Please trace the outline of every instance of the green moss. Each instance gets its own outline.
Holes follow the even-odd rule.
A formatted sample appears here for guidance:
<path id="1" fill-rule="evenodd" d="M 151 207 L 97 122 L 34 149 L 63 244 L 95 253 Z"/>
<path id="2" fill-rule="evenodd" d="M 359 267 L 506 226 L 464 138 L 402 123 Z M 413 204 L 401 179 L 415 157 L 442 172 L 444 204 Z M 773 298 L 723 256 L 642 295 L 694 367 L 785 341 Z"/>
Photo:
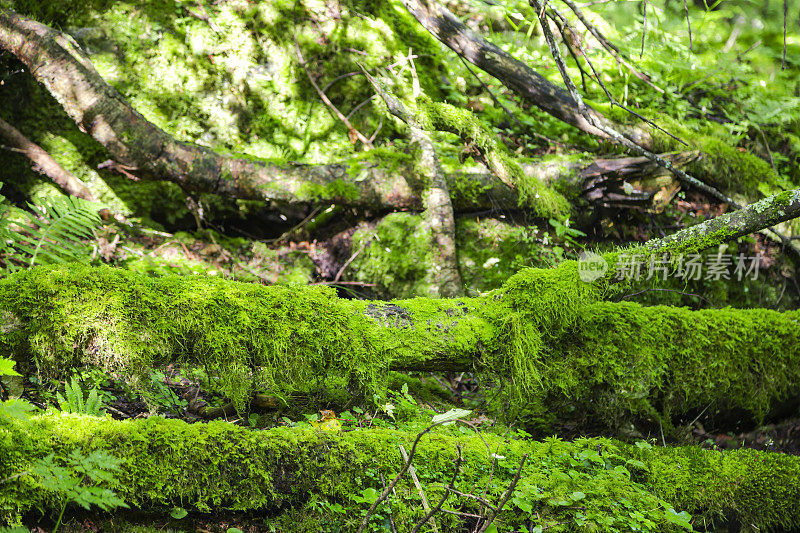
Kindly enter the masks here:
<path id="1" fill-rule="evenodd" d="M 726 133 L 709 124 L 698 130 L 689 129 L 685 122 L 660 114 L 655 120 L 662 127 L 686 141 L 689 145 L 689 149 L 700 150 L 701 157 L 687 166 L 686 171 L 691 175 L 730 194 L 740 194 L 752 200 L 764 196 L 769 196 L 785 188 L 791 188 L 790 184 L 772 168 L 770 164 L 752 153 L 738 149 L 736 141 Z M 684 145 L 657 131 L 654 135 L 655 151 L 663 152 L 688 149 Z"/>
<path id="2" fill-rule="evenodd" d="M 220 390 L 243 409 L 254 386 L 280 394 L 310 386 L 319 370 L 325 368 L 350 380 L 364 391 L 379 390 L 379 365 L 365 360 L 371 356 L 369 349 L 354 338 L 346 338 L 337 334 L 351 318 L 345 308 L 335 309 L 335 290 L 320 287 L 284 286 L 268 287 L 235 283 L 213 277 L 187 277 L 169 276 L 149 278 L 119 269 L 103 267 L 94 269 L 74 265 L 71 269 L 57 268 L 23 272 L 3 281 L 9 290 L 14 283 L 21 283 L 27 288 L 17 296 L 4 291 L 0 298 L 5 308 L 21 309 L 30 305 L 40 291 L 70 299 L 78 295 L 81 302 L 64 305 L 53 300 L 30 315 L 29 327 L 40 330 L 37 334 L 30 330 L 25 343 L 9 348 L 23 332 L 16 330 L 4 335 L 3 344 L 13 352 L 32 356 L 40 370 L 46 372 L 74 364 L 83 359 L 110 370 L 124 371 L 138 377 L 160 361 L 196 361 L 220 377 Z M 295 304 L 297 297 L 306 303 L 298 308 Z M 86 297 L 97 290 L 102 291 L 91 298 Z M 299 366 L 290 361 L 307 361 Z M 61 342 L 67 337 L 74 339 L 69 343 Z"/>
<path id="3" fill-rule="evenodd" d="M 302 201 L 316 201 L 323 199 L 334 201 L 344 201 L 357 199 L 359 196 L 359 189 L 354 185 L 341 180 L 335 180 L 331 182 L 323 185 L 322 184 L 306 183 L 296 191 L 296 197 Z"/>
<path id="4" fill-rule="evenodd" d="M 423 216 L 400 212 L 386 215 L 374 229 L 367 227 L 361 228 L 354 233 L 351 248 L 354 252 L 364 247 L 363 251 L 352 262 L 351 277 L 358 281 L 378 283 L 378 292 L 382 295 L 399 298 L 406 298 L 430 295 L 430 285 L 428 275 L 431 259 L 431 234 L 426 229 Z"/>
<path id="5" fill-rule="evenodd" d="M 599 415 L 612 426 L 630 415 L 670 420 L 713 402 L 719 411 L 745 410 L 758 419 L 775 403 L 797 392 L 800 363 L 794 355 L 800 340 L 798 312 L 729 309 L 700 311 L 599 301 L 617 289 L 604 279 L 589 284 L 579 280 L 577 263 L 568 261 L 552 269 L 524 269 L 507 280 L 503 287 L 479 297 L 453 300 L 421 298 L 388 302 L 337 299 L 333 290 L 319 287 L 253 285 L 200 276 L 150 278 L 117 269 L 80 266 L 36 268 L 0 280 L 0 349 L 29 368 L 60 375 L 79 365 L 94 365 L 132 376 L 143 376 L 150 367 L 165 364 L 199 364 L 220 377 L 219 390 L 243 408 L 253 389 L 282 395 L 344 381 L 350 394 L 383 397 L 388 369 L 473 369 L 510 383 L 516 399 L 548 409 L 566 405 Z"/>
<path id="6" fill-rule="evenodd" d="M 468 109 L 456 107 L 442 102 L 436 102 L 425 96 L 420 96 L 414 103 L 409 105 L 411 112 L 422 128 L 431 131 L 445 131 L 455 133 L 465 141 L 477 147 L 491 172 L 507 184 L 512 184 L 518 191 L 519 205 L 530 208 L 535 215 L 545 217 L 558 217 L 568 214 L 571 209 L 569 202 L 554 190 L 546 186 L 542 180 L 526 176 L 517 160 L 511 156 L 491 128 Z"/>
<path id="7" fill-rule="evenodd" d="M 399 443 L 409 449 L 415 434 L 388 430 L 358 430 L 345 433 L 323 433 L 312 429 L 284 428 L 255 432 L 223 422 L 189 425 L 182 421 L 154 418 L 121 422 L 77 415 L 44 414 L 25 421 L 0 417 L 0 437 L 7 445 L 0 461 L 4 472 L 21 472 L 47 453 L 66 454 L 71 450 L 104 450 L 123 460 L 114 490 L 133 508 L 166 512 L 174 505 L 197 510 L 280 510 L 299 521 L 293 532 L 338 525 L 353 529 L 371 502 L 358 499 L 366 488 L 381 491 L 381 476 L 390 480 L 401 466 Z M 429 500 L 437 501 L 444 485 L 451 477 L 457 445 L 464 460 L 455 487 L 466 494 L 485 486 L 485 498 L 496 502 L 515 474 L 524 453 L 527 457 L 517 489 L 498 519 L 500 529 L 517 528 L 531 520 L 558 531 L 680 531 L 668 518 L 676 510 L 701 514 L 695 520 L 724 514 L 759 528 L 791 527 L 800 524 L 798 458 L 765 452 L 735 451 L 724 454 L 692 448 L 661 448 L 642 443 L 635 446 L 604 439 L 583 439 L 570 443 L 556 439 L 534 442 L 488 434 L 478 437 L 474 431 L 443 428 L 420 439 L 414 463 Z M 0 485 L 0 511 L 7 517 L 34 509 L 53 510 L 51 495 L 41 489 L 32 476 L 22 476 L 16 483 Z M 396 487 L 395 493 L 379 510 L 373 526 L 379 527 L 389 508 L 398 529 L 407 531 L 423 514 L 417 490 L 406 476 Z M 445 508 L 473 512 L 479 506 L 475 500 L 451 495 Z M 442 531 L 461 531 L 466 525 L 452 516 L 436 515 Z"/>

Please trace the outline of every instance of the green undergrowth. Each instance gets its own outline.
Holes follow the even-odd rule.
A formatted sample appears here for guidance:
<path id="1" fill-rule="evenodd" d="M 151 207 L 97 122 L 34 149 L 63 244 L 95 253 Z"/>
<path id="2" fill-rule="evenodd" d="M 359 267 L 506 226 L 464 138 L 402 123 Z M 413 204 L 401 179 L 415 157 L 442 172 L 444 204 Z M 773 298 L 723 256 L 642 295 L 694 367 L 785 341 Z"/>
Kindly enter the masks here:
<path id="1" fill-rule="evenodd" d="M 571 207 L 567 199 L 539 179 L 527 176 L 518 161 L 514 158 L 489 125 L 470 110 L 441 102 L 436 102 L 425 96 L 421 96 L 411 105 L 411 112 L 422 128 L 431 131 L 443 131 L 452 132 L 479 153 L 479 157 L 493 174 L 506 183 L 515 187 L 518 193 L 518 204 L 530 209 L 534 215 L 542 217 L 560 217 L 570 213 Z"/>
<path id="2" fill-rule="evenodd" d="M 0 436 L 8 453 L 0 456 L 3 472 L 25 472 L 33 462 L 53 452 L 58 459 L 77 449 L 86 454 L 101 450 L 121 460 L 114 480 L 104 484 L 134 509 L 165 513 L 176 506 L 202 512 L 226 510 L 256 510 L 278 513 L 270 519 L 286 525 L 293 521 L 291 531 L 352 530 L 381 489 L 381 477 L 392 480 L 401 464 L 399 444 L 410 450 L 414 434 L 396 430 L 356 430 L 343 433 L 284 427 L 263 431 L 248 430 L 222 421 L 191 425 L 182 421 L 157 418 L 121 421 L 78 415 L 47 413 L 26 419 L 0 417 Z M 713 524 L 728 517 L 755 531 L 800 525 L 798 457 L 746 450 L 722 453 L 694 448 L 659 448 L 642 441 L 634 445 L 603 439 L 582 439 L 569 443 L 553 438 L 540 442 L 525 440 L 521 434 L 502 436 L 451 426 L 438 429 L 420 439 L 413 464 L 429 501 L 437 501 L 452 475 L 458 446 L 463 459 L 454 487 L 465 494 L 479 493 L 495 503 L 510 484 L 523 458 L 527 454 L 520 478 L 498 521 L 499 530 L 535 525 L 554 531 L 679 531 Z M 11 522 L 28 512 L 53 510 L 56 495 L 41 489 L 35 476 L 23 474 L 12 483 L 0 483 L 0 513 Z M 379 531 L 389 512 L 398 528 L 407 530 L 424 515 L 417 490 L 406 476 L 372 519 L 370 530 Z M 472 498 L 451 496 L 443 508 L 475 513 L 479 504 Z M 460 531 L 466 523 L 452 515 L 438 514 L 436 520 L 442 531 Z"/>
<path id="3" fill-rule="evenodd" d="M 409 298 L 428 295 L 431 291 L 428 276 L 430 249 L 430 238 L 424 227 L 422 216 L 409 213 L 392 213 L 380 220 L 374 228 L 362 227 L 354 233 L 351 248 L 354 252 L 364 246 L 364 250 L 352 262 L 352 279 L 377 284 L 376 293 L 385 298 Z M 561 257 L 547 243 L 547 233 L 532 226 L 516 226 L 494 218 L 478 219 L 460 216 L 456 221 L 456 245 L 459 268 L 465 290 L 471 297 L 501 287 L 510 276 L 527 267 L 546 268 Z"/>
<path id="4" fill-rule="evenodd" d="M 754 417 L 762 417 L 773 403 L 798 392 L 800 365 L 795 357 L 800 338 L 798 311 L 740 310 L 732 309 L 693 311 L 684 308 L 644 307 L 630 303 L 604 303 L 600 300 L 618 290 L 606 281 L 587 283 L 578 280 L 576 262 L 565 262 L 553 269 L 524 269 L 507 280 L 503 287 L 480 297 L 454 300 L 417 299 L 376 302 L 338 299 L 331 288 L 299 286 L 261 286 L 216 278 L 167 276 L 152 278 L 119 269 L 76 265 L 36 268 L 0 280 L 0 346 L 27 370 L 61 376 L 82 365 L 92 365 L 125 375 L 134 383 L 153 366 L 190 364 L 204 367 L 218 391 L 233 400 L 244 411 L 251 393 L 261 391 L 282 397 L 328 384 L 368 399 L 385 397 L 387 369 L 476 370 L 510 384 L 517 405 L 540 405 L 542 409 L 580 409 L 613 426 L 632 415 L 670 425 L 670 419 L 712 403 L 720 410 L 744 409 Z"/>

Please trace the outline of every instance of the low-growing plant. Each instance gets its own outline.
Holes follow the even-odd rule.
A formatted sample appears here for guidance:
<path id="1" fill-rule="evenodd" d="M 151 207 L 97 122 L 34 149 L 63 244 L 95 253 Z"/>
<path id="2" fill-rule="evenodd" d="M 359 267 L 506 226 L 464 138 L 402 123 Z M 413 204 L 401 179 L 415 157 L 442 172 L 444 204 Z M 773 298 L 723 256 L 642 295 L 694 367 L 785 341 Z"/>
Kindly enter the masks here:
<path id="1" fill-rule="evenodd" d="M 96 450 L 86 454 L 74 449 L 60 464 L 51 454 L 40 460 L 31 468 L 31 473 L 39 482 L 44 490 L 56 495 L 60 502 L 60 512 L 52 533 L 56 533 L 61 524 L 67 504 L 75 503 L 88 510 L 94 505 L 106 511 L 129 506 L 108 487 L 116 483 L 115 474 L 121 463 L 119 459 L 101 450 Z"/>
<path id="2" fill-rule="evenodd" d="M 69 382 L 65 383 L 65 397 L 58 392 L 56 396 L 60 409 L 65 412 L 86 414 L 93 416 L 103 416 L 105 410 L 97 388 L 93 387 L 89 392 L 88 397 L 84 398 L 84 392 L 78 380 L 74 376 Z"/>

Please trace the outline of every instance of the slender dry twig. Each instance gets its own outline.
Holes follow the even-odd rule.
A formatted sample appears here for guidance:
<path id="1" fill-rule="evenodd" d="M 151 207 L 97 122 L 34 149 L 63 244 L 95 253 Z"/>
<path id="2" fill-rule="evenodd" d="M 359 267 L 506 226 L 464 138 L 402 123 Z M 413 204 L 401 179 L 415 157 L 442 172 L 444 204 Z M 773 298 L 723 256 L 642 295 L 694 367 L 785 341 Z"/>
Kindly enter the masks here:
<path id="1" fill-rule="evenodd" d="M 603 90 L 612 106 L 616 106 L 622 109 L 677 141 L 687 146 L 690 146 L 684 141 L 670 132 L 661 127 L 656 123 L 617 101 L 611 94 L 603 82 L 601 77 L 586 53 L 582 53 L 584 58 L 591 70 L 594 76 L 593 77 Z M 563 20 L 567 20 L 555 10 L 552 10 Z"/>
<path id="2" fill-rule="evenodd" d="M 339 270 L 334 278 L 333 283 L 337 283 L 346 269 L 357 257 L 366 247 L 371 242 L 374 237 L 374 235 L 364 241 L 360 247 L 344 264 Z"/>
<path id="3" fill-rule="evenodd" d="M 1 485 L 18 478 L 25 475 L 29 473 L 29 471 L 24 471 L 12 475 L 0 480 L 0 485 Z"/>
<path id="4" fill-rule="evenodd" d="M 529 454 L 525 453 L 522 457 L 519 467 L 511 483 L 498 504 L 495 512 L 489 514 L 483 525 L 479 530 L 478 533 L 484 533 L 494 520 L 496 517 L 502 510 L 505 504 L 511 496 L 521 476 L 524 464 Z"/>
<path id="5" fill-rule="evenodd" d="M 615 141 L 629 149 L 648 158 L 678 176 L 681 180 L 710 195 L 730 205 L 738 205 L 733 199 L 710 186 L 690 176 L 676 167 L 670 162 L 657 155 L 650 152 L 627 138 L 617 131 L 602 124 L 598 124 L 586 111 L 586 106 L 576 87 L 567 73 L 565 64 L 546 19 L 541 17 L 540 22 L 551 53 L 556 63 L 563 80 L 579 111 L 591 124 L 600 129 Z M 539 0 L 530 0 L 533 6 L 538 8 L 542 5 Z"/>
<path id="6" fill-rule="evenodd" d="M 320 98 L 347 127 L 350 134 L 355 136 L 359 140 L 366 146 L 370 148 L 374 148 L 372 142 L 361 133 L 352 125 L 347 117 L 343 115 L 322 90 L 312 76 L 303 57 L 299 44 L 295 35 L 295 44 L 299 62 L 307 75 L 310 82 L 318 94 Z"/>
<path id="7" fill-rule="evenodd" d="M 549 13 L 550 17 L 556 25 L 562 38 L 562 42 L 566 45 L 567 49 L 579 70 L 581 77 L 581 81 L 584 92 L 588 92 L 587 90 L 586 77 L 587 75 L 579 60 L 572 44 L 567 37 L 567 30 L 571 29 L 565 19 L 560 21 L 559 21 L 553 13 Z"/>
<path id="8" fill-rule="evenodd" d="M 455 482 L 459 473 L 462 460 L 461 445 L 457 445 L 457 450 L 458 454 L 455 463 L 454 473 L 450 482 L 438 504 L 427 513 L 415 526 L 410 533 L 418 533 L 421 527 L 430 520 L 432 520 L 434 515 L 441 510 L 443 505 L 449 496 L 450 493 L 448 489 L 455 489 Z M 434 527 L 435 529 L 435 523 L 433 523 Z"/>
<path id="9" fill-rule="evenodd" d="M 642 59 L 644 50 L 646 34 L 647 20 L 647 0 L 643 0 L 643 20 L 642 35 L 640 55 L 640 59 Z"/>
<path id="10" fill-rule="evenodd" d="M 362 533 L 366 528 L 371 517 L 378 505 L 385 500 L 411 465 L 418 444 L 421 438 L 435 427 L 453 421 L 449 419 L 445 419 L 434 423 L 418 433 L 412 445 L 411 451 L 409 452 L 408 457 L 400 471 L 375 501 L 369 509 L 366 515 L 362 520 L 356 533 Z"/>
<path id="11" fill-rule="evenodd" d="M 415 467 L 411 465 L 408 470 L 411 477 L 421 499 L 424 510 L 428 513 L 430 512 L 430 507 L 423 489 L 416 474 Z M 407 460 L 408 458 L 405 448 L 400 444 L 399 449 L 404 460 Z M 438 533 L 438 528 L 436 524 L 435 519 L 431 518 L 431 525 L 434 532 Z"/>
<path id="12" fill-rule="evenodd" d="M 389 519 L 391 528 L 393 533 L 397 533 L 397 530 L 391 513 L 389 513 Z M 380 477 L 383 488 L 386 489 L 386 483 L 383 474 L 384 473 L 380 473 Z M 395 492 L 395 496 L 396 498 L 396 494 Z"/>
<path id="13" fill-rule="evenodd" d="M 486 507 L 494 511 L 496 510 L 496 507 L 492 505 L 489 501 L 482 497 L 469 493 L 465 493 L 457 490 L 453 488 L 452 489 L 448 488 L 447 490 L 458 496 L 470 499 L 474 499 L 480 503 L 482 507 Z"/>
<path id="14" fill-rule="evenodd" d="M 360 109 L 365 105 L 372 101 L 377 95 L 374 94 L 369 97 L 360 103 L 356 106 L 348 113 L 347 117 L 348 119 L 351 117 Z"/>
<path id="15" fill-rule="evenodd" d="M 479 519 L 483 518 L 483 516 L 472 513 L 468 513 L 457 511 L 446 509 L 442 509 L 439 511 L 448 514 L 450 514 L 461 517 Z"/>
<path id="16" fill-rule="evenodd" d="M 687 24 L 689 44 L 690 51 L 693 51 L 693 43 L 691 26 L 689 14 L 688 4 L 687 0 L 684 0 L 685 15 Z"/>

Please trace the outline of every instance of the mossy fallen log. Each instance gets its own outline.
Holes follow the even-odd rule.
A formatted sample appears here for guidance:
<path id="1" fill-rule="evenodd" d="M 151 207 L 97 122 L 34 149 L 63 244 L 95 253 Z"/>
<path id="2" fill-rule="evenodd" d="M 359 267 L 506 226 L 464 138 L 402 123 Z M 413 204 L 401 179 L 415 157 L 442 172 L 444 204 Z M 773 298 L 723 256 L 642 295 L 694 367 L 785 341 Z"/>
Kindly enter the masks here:
<path id="1" fill-rule="evenodd" d="M 122 460 L 115 483 L 104 484 L 134 508 L 149 511 L 169 511 L 174 505 L 205 512 L 217 510 L 295 511 L 292 531 L 327 530 L 326 525 L 356 525 L 370 504 L 364 490 L 381 490 L 381 477 L 392 480 L 402 465 L 400 445 L 410 449 L 415 434 L 394 430 L 358 430 L 340 433 L 285 427 L 257 432 L 223 422 L 196 424 L 158 418 L 123 421 L 51 412 L 24 420 L 0 416 L 0 471 L 12 475 L 28 471 L 36 461 L 52 453 L 58 461 L 76 449 L 85 454 L 100 449 Z M 509 485 L 525 453 L 528 457 L 513 496 L 498 518 L 503 530 L 530 523 L 559 531 L 679 531 L 680 511 L 692 512 L 696 526 L 709 525 L 713 520 L 728 519 L 759 531 L 800 526 L 800 457 L 744 449 L 724 453 L 691 447 L 661 448 L 643 442 L 633 445 L 606 439 L 581 439 L 571 443 L 552 438 L 542 442 L 484 434 L 482 439 L 471 430 L 464 432 L 455 426 L 441 428 L 421 438 L 413 462 L 428 498 L 437 502 L 453 474 L 453 462 L 459 452 L 463 458 L 455 484 L 459 493 L 483 495 L 493 506 Z M 24 474 L 0 483 L 0 510 L 7 521 L 29 511 L 58 509 L 59 496 L 42 489 L 36 476 Z M 399 529 L 406 531 L 424 515 L 416 488 L 406 478 L 396 486 L 396 494 L 377 510 L 385 519 L 387 507 Z M 478 500 L 453 494 L 444 509 L 474 514 L 480 510 Z M 460 531 L 466 518 L 441 513 L 435 518 L 442 531 Z"/>
<path id="2" fill-rule="evenodd" d="M 745 409 L 758 418 L 776 401 L 800 393 L 800 311 L 779 312 L 761 309 L 691 310 L 599 301 L 611 285 L 602 282 L 586 283 L 579 279 L 575 262 L 550 270 L 526 269 L 513 276 L 499 289 L 477 298 L 396 300 L 391 302 L 344 300 L 327 287 L 263 286 L 207 277 L 149 277 L 118 269 L 77 265 L 37 268 L 0 280 L 0 350 L 17 360 L 19 369 L 62 375 L 79 366 L 94 365 L 133 376 L 143 375 L 151 366 L 170 364 L 198 364 L 219 376 L 219 387 L 241 410 L 254 390 L 280 395 L 308 388 L 310 383 L 338 382 L 369 397 L 384 392 L 386 370 L 479 370 L 511 381 L 520 399 L 531 405 L 562 405 L 565 400 L 583 410 L 603 414 L 612 419 L 632 413 L 646 416 L 679 415 L 711 405 L 720 410 Z"/>

